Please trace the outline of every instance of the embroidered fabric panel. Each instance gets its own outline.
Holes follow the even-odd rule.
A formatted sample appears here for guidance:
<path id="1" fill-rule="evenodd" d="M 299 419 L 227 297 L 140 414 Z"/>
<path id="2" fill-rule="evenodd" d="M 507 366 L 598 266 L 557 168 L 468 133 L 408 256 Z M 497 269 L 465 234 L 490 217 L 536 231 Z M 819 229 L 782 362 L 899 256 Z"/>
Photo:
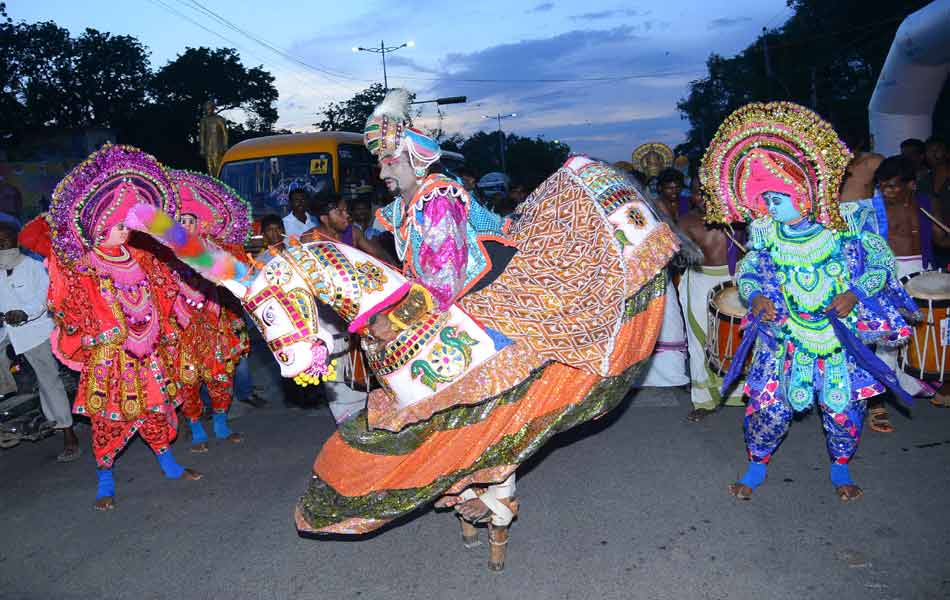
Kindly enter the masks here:
<path id="1" fill-rule="evenodd" d="M 499 331 L 519 343 L 524 343 L 544 357 L 595 373 L 601 372 L 603 358 L 610 354 L 610 346 L 618 320 L 623 314 L 615 308 L 623 305 L 625 285 L 624 276 L 612 234 L 590 197 L 578 186 L 569 172 L 563 169 L 538 188 L 523 206 L 523 217 L 512 229 L 511 238 L 519 250 L 502 275 L 491 286 L 461 298 L 459 305 L 487 326 Z"/>

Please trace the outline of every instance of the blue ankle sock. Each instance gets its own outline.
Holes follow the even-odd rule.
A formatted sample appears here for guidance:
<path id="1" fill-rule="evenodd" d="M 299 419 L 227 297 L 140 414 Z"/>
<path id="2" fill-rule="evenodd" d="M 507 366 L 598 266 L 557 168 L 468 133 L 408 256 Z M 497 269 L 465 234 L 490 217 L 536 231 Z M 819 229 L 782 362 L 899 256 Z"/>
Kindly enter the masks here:
<path id="1" fill-rule="evenodd" d="M 834 486 L 837 487 L 844 485 L 855 485 L 850 475 L 848 463 L 841 464 L 833 462 L 830 468 L 830 479 Z"/>
<path id="2" fill-rule="evenodd" d="M 98 480 L 96 500 L 99 500 L 106 497 L 115 497 L 115 487 L 112 469 L 109 469 L 97 469 L 97 474 Z"/>
<path id="3" fill-rule="evenodd" d="M 215 412 L 212 417 L 214 433 L 217 438 L 221 439 L 225 439 L 232 433 L 227 423 L 227 413 L 220 412 Z"/>
<path id="4" fill-rule="evenodd" d="M 189 418 L 188 423 L 191 430 L 192 442 L 193 445 L 209 441 L 208 437 L 200 420 L 191 421 Z"/>
<path id="5" fill-rule="evenodd" d="M 765 463 L 758 463 L 750 461 L 745 474 L 738 482 L 752 489 L 756 489 L 758 487 L 765 481 L 767 466 Z"/>
<path id="6" fill-rule="evenodd" d="M 184 474 L 184 468 L 177 463 L 170 448 L 163 452 L 156 454 L 157 459 L 166 477 L 170 479 L 178 479 Z"/>

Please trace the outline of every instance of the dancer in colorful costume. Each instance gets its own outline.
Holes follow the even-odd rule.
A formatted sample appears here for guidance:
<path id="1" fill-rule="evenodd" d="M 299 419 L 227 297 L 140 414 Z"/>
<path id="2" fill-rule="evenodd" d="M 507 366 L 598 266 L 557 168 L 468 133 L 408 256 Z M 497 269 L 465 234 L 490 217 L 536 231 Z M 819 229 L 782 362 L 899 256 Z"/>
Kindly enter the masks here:
<path id="1" fill-rule="evenodd" d="M 829 125 L 808 109 L 789 103 L 749 104 L 725 119 L 704 157 L 700 173 L 709 201 L 706 216 L 711 224 L 749 220 L 749 252 L 738 265 L 737 282 L 741 299 L 768 328 L 764 340 L 760 335 L 744 391 L 749 397 L 744 426 L 749 462 L 745 475 L 728 489 L 738 498 L 746 500 L 765 479 L 767 464 L 787 432 L 794 412 L 810 409 L 817 397 L 831 462 L 830 478 L 841 501 L 858 499 L 863 493 L 851 478 L 848 465 L 858 446 L 868 398 L 884 392 L 885 372 L 873 375 L 862 367 L 875 357 L 859 343 L 848 346 L 847 330 L 863 343 L 898 344 L 906 340 L 911 332 L 899 310 L 916 311 L 894 274 L 894 258 L 883 237 L 864 229 L 860 215 L 850 214 L 846 221 L 838 210 L 837 192 L 851 153 Z M 835 332 L 838 318 L 844 325 L 841 332 Z"/>
<path id="2" fill-rule="evenodd" d="M 122 224 L 131 207 L 142 202 L 174 214 L 178 209 L 178 194 L 163 168 L 150 156 L 127 146 L 106 145 L 72 170 L 55 188 L 51 210 L 53 252 L 49 259 L 49 305 L 57 326 L 52 335 L 53 351 L 65 365 L 82 373 L 72 412 L 88 417 L 92 425 L 92 444 L 98 467 L 97 510 L 113 509 L 115 492 L 112 468 L 117 455 L 137 433 L 149 444 L 167 478 L 199 479 L 201 475 L 176 463 L 169 445 L 177 433 L 175 386 L 167 365 L 170 348 L 177 342 L 177 328 L 170 317 L 179 290 L 171 270 L 152 253 L 127 244 L 130 231 Z"/>
<path id="3" fill-rule="evenodd" d="M 179 400 L 191 431 L 192 452 L 203 453 L 208 451 L 208 436 L 200 420 L 203 410 L 200 388 L 205 384 L 211 401 L 213 429 L 217 439 L 238 443 L 243 441 L 242 435 L 230 430 L 227 420 L 228 412 L 232 403 L 234 375 L 237 364 L 249 351 L 249 340 L 240 309 L 229 292 L 222 290 L 180 262 L 174 261 L 181 292 L 174 306 L 175 317 L 182 330 L 180 342 L 177 346 L 176 367 L 179 383 Z M 232 254 L 243 253 L 243 244 L 250 233 L 251 223 L 250 206 L 235 192 L 213 177 L 187 171 L 173 171 L 169 174 L 180 195 L 180 220 L 186 230 L 229 250 Z"/>
<path id="4" fill-rule="evenodd" d="M 677 248 L 673 232 L 655 216 L 625 177 L 606 165 L 581 157 L 572 158 L 527 198 L 507 237 L 483 233 L 494 225 L 457 182 L 428 171 L 440 155 L 436 142 L 408 126 L 406 98 L 389 96 L 369 120 L 365 135 L 367 146 L 381 158 L 383 177 L 399 201 L 382 212 L 393 227 L 408 278 L 359 250 L 334 242 L 291 243 L 243 285 L 238 271 L 224 284 L 236 292 L 263 332 L 286 377 L 315 378 L 325 371 L 332 334 L 323 330 L 314 302 L 329 304 L 349 325 L 348 330 L 372 335 L 363 345 L 381 388 L 370 393 L 366 410 L 344 421 L 318 454 L 309 488 L 296 507 L 299 530 L 321 534 L 364 534 L 429 503 L 458 508 L 465 545 L 478 544 L 476 523 L 489 523 L 490 568 L 503 567 L 509 524 L 517 512 L 513 477 L 517 468 L 555 434 L 604 414 L 624 398 L 641 361 L 651 354 L 660 326 L 665 302 L 666 264 Z M 135 227 L 156 233 L 175 248 L 174 234 L 162 233 L 165 223 L 153 212 L 136 216 Z M 509 249 L 506 269 L 490 254 L 489 241 Z"/>

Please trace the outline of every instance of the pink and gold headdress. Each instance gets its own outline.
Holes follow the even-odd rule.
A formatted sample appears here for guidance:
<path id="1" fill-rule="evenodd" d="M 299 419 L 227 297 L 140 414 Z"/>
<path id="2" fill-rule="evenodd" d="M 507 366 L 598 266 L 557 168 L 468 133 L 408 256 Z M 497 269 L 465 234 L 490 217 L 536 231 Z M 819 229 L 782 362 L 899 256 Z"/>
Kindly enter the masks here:
<path id="1" fill-rule="evenodd" d="M 124 221 L 131 208 L 140 203 L 152 205 L 170 214 L 177 214 L 179 201 L 177 192 L 161 164 L 152 156 L 130 146 L 106 144 L 69 172 L 57 186 L 53 194 L 50 208 L 52 249 L 63 262 L 74 263 L 106 236 L 113 226 Z"/>
<path id="2" fill-rule="evenodd" d="M 703 192 L 707 196 L 706 221 L 710 223 L 728 223 L 752 220 L 768 213 L 762 193 L 772 191 L 788 194 L 797 208 L 804 214 L 812 214 L 816 220 L 829 227 L 843 229 L 845 225 L 838 210 L 838 193 L 841 181 L 852 154 L 830 124 L 809 109 L 790 102 L 751 103 L 732 113 L 721 125 L 702 159 L 699 171 Z"/>
<path id="3" fill-rule="evenodd" d="M 168 173 L 178 192 L 180 199 L 180 214 L 194 214 L 198 220 L 198 231 L 218 241 L 230 244 L 244 244 L 251 230 L 252 216 L 250 205 L 237 192 L 219 180 L 207 175 L 184 170 L 173 170 Z"/>
<path id="4" fill-rule="evenodd" d="M 390 91 L 368 119 L 364 129 L 364 143 L 367 149 L 378 158 L 397 155 L 406 150 L 413 168 L 423 171 L 442 156 L 438 142 L 421 131 L 410 126 L 409 111 L 409 94 L 406 90 L 396 89 Z"/>

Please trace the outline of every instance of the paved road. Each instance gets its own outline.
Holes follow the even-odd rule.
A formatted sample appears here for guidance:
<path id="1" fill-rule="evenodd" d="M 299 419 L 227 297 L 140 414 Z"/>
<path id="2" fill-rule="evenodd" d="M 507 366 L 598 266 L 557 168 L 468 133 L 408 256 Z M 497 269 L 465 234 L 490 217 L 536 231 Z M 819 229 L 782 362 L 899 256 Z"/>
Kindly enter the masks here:
<path id="1" fill-rule="evenodd" d="M 210 455 L 194 456 L 187 453 L 187 435 L 175 445 L 179 460 L 207 474 L 201 482 L 166 481 L 144 443 L 134 442 L 117 464 L 118 507 L 111 514 L 93 512 L 94 464 L 88 450 L 77 464 L 56 464 L 59 439 L 24 445 L 0 454 L 0 541 L 0 598 L 173 598 L 177 599 L 394 598 L 486 598 L 815 599 L 950 599 L 950 413 L 922 404 L 911 421 L 898 416 L 894 435 L 867 433 L 852 471 L 867 492 L 865 498 L 848 506 L 837 502 L 827 478 L 827 460 L 818 418 L 809 415 L 796 423 L 771 468 L 769 479 L 750 503 L 739 503 L 724 492 L 742 469 L 741 409 L 726 409 L 698 426 L 684 422 L 688 399 L 682 391 L 647 389 L 609 417 L 564 436 L 524 469 L 518 483 L 523 512 L 512 529 L 508 568 L 500 575 L 486 571 L 487 548 L 466 552 L 459 542 L 456 520 L 449 514 L 424 510 L 400 526 L 360 541 L 318 541 L 297 537 L 291 515 L 294 502 L 304 489 L 314 454 L 334 427 L 328 413 L 288 409 L 276 397 L 267 408 L 246 410 L 232 424 L 247 435 L 247 443 L 235 448 L 213 442 Z M 79 432 L 88 444 L 88 427 Z"/>

